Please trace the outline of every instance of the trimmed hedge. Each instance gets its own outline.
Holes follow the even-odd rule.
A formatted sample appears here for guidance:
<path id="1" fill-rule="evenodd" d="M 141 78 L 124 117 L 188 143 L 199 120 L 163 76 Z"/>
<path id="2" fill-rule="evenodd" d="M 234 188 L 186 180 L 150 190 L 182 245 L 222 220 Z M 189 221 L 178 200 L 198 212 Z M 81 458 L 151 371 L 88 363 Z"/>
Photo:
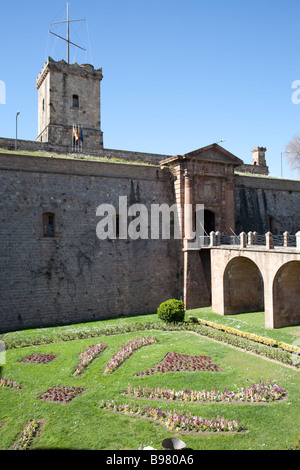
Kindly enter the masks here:
<path id="1" fill-rule="evenodd" d="M 292 353 L 300 354 L 300 347 L 290 345 L 283 342 L 279 342 L 278 345 L 280 348 Z"/>
<path id="2" fill-rule="evenodd" d="M 216 329 L 222 331 L 260 343 L 276 348 L 279 348 L 290 353 L 300 355 L 300 347 L 290 345 L 283 342 L 277 342 L 276 340 L 260 336 L 252 333 L 241 331 L 237 329 L 223 325 L 192 316 L 189 316 L 189 320 L 194 323 L 196 323 Z"/>
<path id="3" fill-rule="evenodd" d="M 163 321 L 170 323 L 180 322 L 184 321 L 185 313 L 185 307 L 184 302 L 176 299 L 170 299 L 160 304 L 157 310 L 158 317 Z"/>
<path id="4" fill-rule="evenodd" d="M 199 318 L 193 317 L 189 317 L 193 322 L 197 322 L 203 325 L 235 335 L 260 343 L 271 346 L 276 347 L 278 346 L 277 341 L 269 338 L 262 337 L 258 335 L 251 333 L 246 332 L 227 326 L 216 323 Z"/>

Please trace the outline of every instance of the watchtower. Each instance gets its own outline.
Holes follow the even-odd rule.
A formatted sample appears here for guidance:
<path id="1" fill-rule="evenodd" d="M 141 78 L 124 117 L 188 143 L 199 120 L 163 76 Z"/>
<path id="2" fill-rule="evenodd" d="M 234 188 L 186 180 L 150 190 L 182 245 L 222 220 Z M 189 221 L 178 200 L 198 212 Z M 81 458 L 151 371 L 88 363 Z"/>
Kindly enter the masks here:
<path id="1" fill-rule="evenodd" d="M 46 142 L 55 146 L 61 147 L 67 151 L 74 150 L 88 152 L 100 152 L 103 148 L 103 134 L 101 130 L 100 103 L 100 84 L 103 77 L 101 68 L 96 70 L 92 65 L 86 64 L 80 65 L 76 64 L 70 64 L 63 60 L 57 62 L 49 57 L 37 79 L 36 86 L 38 90 L 38 134 L 37 141 Z"/>
<path id="2" fill-rule="evenodd" d="M 266 165 L 266 161 L 265 154 L 267 149 L 263 147 L 255 147 L 257 148 L 253 148 L 251 151 L 253 155 L 252 164 L 255 165 L 264 167 L 268 166 Z"/>

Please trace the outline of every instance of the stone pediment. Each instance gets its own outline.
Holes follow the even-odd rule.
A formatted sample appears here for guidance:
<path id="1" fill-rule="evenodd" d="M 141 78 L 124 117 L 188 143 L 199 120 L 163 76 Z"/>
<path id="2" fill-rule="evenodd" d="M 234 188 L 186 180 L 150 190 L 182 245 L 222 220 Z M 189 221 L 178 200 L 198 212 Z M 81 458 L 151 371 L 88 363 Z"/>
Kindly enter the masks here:
<path id="1" fill-rule="evenodd" d="M 213 144 L 188 153 L 183 155 L 179 155 L 172 157 L 160 162 L 162 165 L 167 164 L 174 163 L 177 161 L 183 161 L 192 160 L 200 162 L 218 163 L 230 165 L 235 166 L 239 166 L 243 165 L 243 161 L 217 144 Z"/>
<path id="2" fill-rule="evenodd" d="M 243 164 L 243 161 L 222 147 L 217 144 L 212 144 L 207 146 L 183 155 L 184 159 L 190 159 L 215 163 L 220 163 L 227 164 L 235 166 L 239 166 Z"/>

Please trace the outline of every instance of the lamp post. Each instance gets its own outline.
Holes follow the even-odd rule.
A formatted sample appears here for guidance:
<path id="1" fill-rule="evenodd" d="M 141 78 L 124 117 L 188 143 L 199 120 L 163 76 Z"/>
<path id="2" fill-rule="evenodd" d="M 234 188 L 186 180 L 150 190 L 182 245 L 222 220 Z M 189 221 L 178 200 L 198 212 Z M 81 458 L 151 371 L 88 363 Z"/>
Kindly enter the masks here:
<path id="1" fill-rule="evenodd" d="M 286 152 L 281 152 L 281 179 L 283 176 L 283 158 L 282 158 L 284 154 L 291 153 L 290 151 L 284 151 Z"/>
<path id="2" fill-rule="evenodd" d="M 17 144 L 18 138 L 17 132 L 18 128 L 18 117 L 20 113 L 20 111 L 18 111 L 16 115 L 16 133 L 15 148 L 16 152 L 18 148 L 18 142 Z"/>

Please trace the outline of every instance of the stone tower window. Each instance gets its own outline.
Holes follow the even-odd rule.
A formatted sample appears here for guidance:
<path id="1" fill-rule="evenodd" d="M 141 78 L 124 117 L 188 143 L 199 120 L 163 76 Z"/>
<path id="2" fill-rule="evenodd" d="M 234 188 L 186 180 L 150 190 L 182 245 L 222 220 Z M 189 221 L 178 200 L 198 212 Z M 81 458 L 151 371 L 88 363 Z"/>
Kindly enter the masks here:
<path id="1" fill-rule="evenodd" d="M 79 105 L 79 96 L 75 94 L 73 96 L 73 107 L 77 107 L 78 109 Z"/>
<path id="2" fill-rule="evenodd" d="M 43 216 L 43 236 L 46 238 L 51 238 L 55 237 L 55 215 L 56 214 L 48 212 L 50 213 L 44 213 Z"/>
<path id="3" fill-rule="evenodd" d="M 45 108 L 45 101 L 43 98 L 42 105 L 42 109 L 44 112 Z"/>

